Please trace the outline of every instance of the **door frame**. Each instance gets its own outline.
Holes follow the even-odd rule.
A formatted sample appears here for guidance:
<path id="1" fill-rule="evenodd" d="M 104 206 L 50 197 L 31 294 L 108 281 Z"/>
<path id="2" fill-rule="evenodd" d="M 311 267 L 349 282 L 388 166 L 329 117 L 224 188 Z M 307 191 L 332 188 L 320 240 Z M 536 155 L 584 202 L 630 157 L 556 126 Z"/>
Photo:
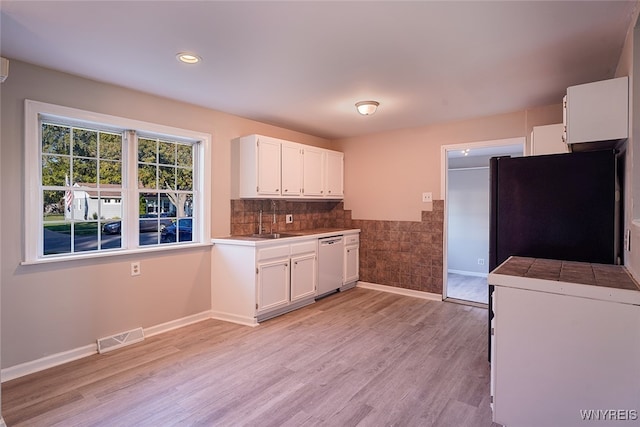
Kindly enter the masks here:
<path id="1" fill-rule="evenodd" d="M 442 268 L 443 279 L 442 300 L 453 300 L 447 297 L 448 292 L 447 288 L 448 262 L 448 215 L 449 211 L 448 194 L 448 153 L 451 151 L 460 151 L 468 149 L 472 150 L 474 149 L 500 147 L 518 145 L 522 145 L 522 152 L 524 156 L 529 155 L 526 142 L 526 136 L 511 138 L 445 145 L 441 145 L 441 186 L 440 190 L 441 198 L 444 202 L 443 244 L 443 270 Z M 472 302 L 462 301 L 472 305 L 486 306 L 483 304 L 477 304 Z M 456 301 L 461 301 L 459 300 L 452 299 Z"/>

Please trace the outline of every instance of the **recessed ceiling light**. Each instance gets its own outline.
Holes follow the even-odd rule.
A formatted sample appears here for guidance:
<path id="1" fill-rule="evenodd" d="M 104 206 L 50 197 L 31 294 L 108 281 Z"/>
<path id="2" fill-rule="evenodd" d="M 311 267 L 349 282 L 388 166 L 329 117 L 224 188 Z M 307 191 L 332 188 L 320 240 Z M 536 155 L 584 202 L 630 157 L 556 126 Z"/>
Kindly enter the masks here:
<path id="1" fill-rule="evenodd" d="M 187 52 L 181 52 L 176 55 L 176 58 L 181 62 L 189 64 L 195 64 L 201 61 L 201 57 L 193 53 Z"/>

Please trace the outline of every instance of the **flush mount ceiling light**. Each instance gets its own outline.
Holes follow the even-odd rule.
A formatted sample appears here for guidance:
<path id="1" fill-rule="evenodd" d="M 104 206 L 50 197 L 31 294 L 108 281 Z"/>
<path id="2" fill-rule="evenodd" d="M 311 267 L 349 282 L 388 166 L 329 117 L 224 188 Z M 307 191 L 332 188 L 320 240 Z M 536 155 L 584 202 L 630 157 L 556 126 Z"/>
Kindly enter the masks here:
<path id="1" fill-rule="evenodd" d="M 201 61 L 201 57 L 193 53 L 187 52 L 181 52 L 176 55 L 176 58 L 181 62 L 188 64 L 195 64 Z"/>
<path id="2" fill-rule="evenodd" d="M 359 113 L 363 115 L 371 115 L 375 113 L 378 106 L 379 106 L 379 102 L 375 101 L 360 101 L 355 104 L 356 107 Z"/>

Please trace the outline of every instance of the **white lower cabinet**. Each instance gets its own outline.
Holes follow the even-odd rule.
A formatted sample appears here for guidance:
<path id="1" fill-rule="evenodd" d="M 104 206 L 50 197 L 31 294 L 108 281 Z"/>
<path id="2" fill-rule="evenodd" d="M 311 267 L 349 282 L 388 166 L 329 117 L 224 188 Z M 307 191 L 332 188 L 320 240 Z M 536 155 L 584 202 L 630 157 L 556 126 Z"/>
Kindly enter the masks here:
<path id="1" fill-rule="evenodd" d="M 287 305 L 290 299 L 289 296 L 290 292 L 289 285 L 290 280 L 289 258 L 285 258 L 267 262 L 258 263 L 257 272 L 257 313 L 264 312 Z"/>
<path id="2" fill-rule="evenodd" d="M 344 258 L 343 288 L 354 287 L 359 278 L 359 233 L 357 234 L 345 235 Z"/>
<path id="3" fill-rule="evenodd" d="M 275 243 L 265 246 L 259 246 L 246 244 L 215 242 L 212 251 L 212 317 L 237 323 L 255 325 L 259 322 L 315 302 L 317 277 L 317 237 L 306 240 L 301 240 L 288 244 Z"/>
<path id="4" fill-rule="evenodd" d="M 316 293 L 317 261 L 316 252 L 301 255 L 291 256 L 290 293 L 290 301 L 293 302 L 310 297 L 315 297 Z"/>
<path id="5" fill-rule="evenodd" d="M 490 275 L 489 283 L 496 285 L 493 294 L 492 347 L 491 386 L 493 421 L 502 425 L 525 427 L 554 426 L 577 427 L 591 425 L 640 425 L 640 406 L 640 306 L 627 297 L 634 291 L 605 288 L 603 299 L 595 295 L 596 286 L 541 280 L 531 280 L 515 277 L 511 286 L 504 282 L 498 282 Z"/>

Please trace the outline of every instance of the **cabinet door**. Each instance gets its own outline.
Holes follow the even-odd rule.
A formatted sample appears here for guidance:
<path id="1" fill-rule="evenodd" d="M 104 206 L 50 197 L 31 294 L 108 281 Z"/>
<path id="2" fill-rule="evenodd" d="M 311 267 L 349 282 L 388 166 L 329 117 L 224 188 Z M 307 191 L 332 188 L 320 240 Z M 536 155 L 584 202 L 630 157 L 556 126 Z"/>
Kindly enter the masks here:
<path id="1" fill-rule="evenodd" d="M 259 195 L 280 195 L 281 166 L 280 141 L 266 137 L 260 137 L 257 142 L 257 191 Z"/>
<path id="2" fill-rule="evenodd" d="M 280 259 L 268 262 L 258 263 L 258 287 L 257 291 L 258 303 L 257 311 L 262 312 L 288 304 L 289 298 L 289 258 L 285 259 Z"/>
<path id="3" fill-rule="evenodd" d="M 606 80 L 569 87 L 567 91 L 566 104 L 566 112 L 567 142 L 571 144 L 585 142 L 624 139 L 628 137 L 628 105 L 629 90 L 627 77 L 618 77 L 620 78 Z"/>
<path id="4" fill-rule="evenodd" d="M 324 150 L 311 147 L 305 147 L 303 151 L 303 195 L 309 197 L 322 197 L 324 193 L 323 177 L 323 164 Z"/>
<path id="5" fill-rule="evenodd" d="M 316 290 L 316 258 L 315 253 L 296 256 L 291 258 L 291 300 L 292 302 L 303 298 L 315 296 Z"/>
<path id="6" fill-rule="evenodd" d="M 531 135 L 531 155 L 539 155 L 565 153 L 569 153 L 568 145 L 563 140 L 562 132 L 564 128 L 563 124 L 552 124 L 554 125 L 536 126 L 534 127 Z"/>
<path id="7" fill-rule="evenodd" d="M 343 284 L 351 283 L 358 280 L 359 276 L 359 245 L 352 245 L 350 246 L 345 246 L 344 273 Z"/>
<path id="8" fill-rule="evenodd" d="M 343 197 L 343 161 L 344 157 L 343 153 L 327 151 L 326 154 L 326 180 L 325 197 Z"/>
<path id="9" fill-rule="evenodd" d="M 285 196 L 298 196 L 301 194 L 302 186 L 302 175 L 303 167 L 302 150 L 298 145 L 294 144 L 282 143 L 281 147 L 282 175 L 281 173 L 282 195 Z"/>

